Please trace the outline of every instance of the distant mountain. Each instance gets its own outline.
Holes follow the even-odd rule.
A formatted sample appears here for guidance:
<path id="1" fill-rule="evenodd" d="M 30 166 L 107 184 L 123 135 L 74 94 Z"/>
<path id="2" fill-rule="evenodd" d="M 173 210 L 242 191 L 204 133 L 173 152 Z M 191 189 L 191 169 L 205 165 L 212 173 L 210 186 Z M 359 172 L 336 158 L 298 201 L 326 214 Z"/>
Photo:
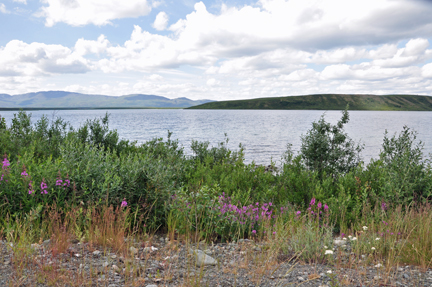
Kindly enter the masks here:
<path id="1" fill-rule="evenodd" d="M 223 101 L 211 102 L 191 107 L 189 109 L 247 109 L 302 110 L 343 110 L 349 103 L 349 110 L 355 110 L 410 111 L 432 111 L 432 97 L 428 96 L 406 95 L 364 95 L 342 94 L 318 94 L 314 95 L 295 96 L 274 98 L 262 98 L 246 100 Z"/>
<path id="2" fill-rule="evenodd" d="M 22 108 L 26 109 L 37 108 L 44 108 L 48 109 L 53 108 L 185 108 L 209 102 L 212 100 L 199 100 L 195 101 L 183 97 L 174 99 L 170 99 L 161 96 L 141 94 L 135 94 L 116 97 L 101 95 L 95 95 L 76 93 L 61 91 L 43 91 L 41 92 L 29 93 L 11 96 L 7 94 L 0 94 L 0 109 L 5 108 Z"/>

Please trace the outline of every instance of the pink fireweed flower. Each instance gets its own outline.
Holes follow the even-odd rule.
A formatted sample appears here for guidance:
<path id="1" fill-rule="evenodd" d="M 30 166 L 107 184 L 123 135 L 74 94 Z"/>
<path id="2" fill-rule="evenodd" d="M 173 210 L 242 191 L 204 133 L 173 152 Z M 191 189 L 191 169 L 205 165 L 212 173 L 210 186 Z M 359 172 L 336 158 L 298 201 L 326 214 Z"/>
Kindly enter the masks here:
<path id="1" fill-rule="evenodd" d="M 252 230 L 252 233 L 255 234 L 256 234 L 256 230 Z"/>
<path id="2" fill-rule="evenodd" d="M 310 203 L 310 207 L 311 206 L 315 205 L 316 199 L 314 198 L 313 197 Z"/>
<path id="3" fill-rule="evenodd" d="M 127 201 L 126 203 L 125 197 L 121 203 L 121 207 L 126 207 L 127 205 Z"/>
<path id="4" fill-rule="evenodd" d="M 302 215 L 301 214 L 301 211 L 297 211 L 296 214 L 298 216 Z"/>
<path id="5" fill-rule="evenodd" d="M 28 174 L 25 169 L 24 169 L 22 173 L 21 172 L 21 176 L 26 177 L 28 177 Z"/>
<path id="6" fill-rule="evenodd" d="M 327 211 L 328 211 L 329 207 L 327 204 L 324 204 L 324 210 Z"/>
<path id="7" fill-rule="evenodd" d="M 3 169 L 4 169 L 8 167 L 9 165 L 10 167 L 10 162 L 8 160 L 6 156 L 5 155 L 3 162 L 3 167 L 2 165 Z"/>
<path id="8" fill-rule="evenodd" d="M 32 181 L 30 181 L 29 184 L 29 188 L 28 192 L 31 196 L 32 193 L 33 195 L 35 191 L 34 190 L 32 185 Z"/>
<path id="9" fill-rule="evenodd" d="M 320 208 L 321 210 L 322 205 L 321 201 L 320 203 L 319 201 L 317 206 L 319 210 Z"/>
<path id="10" fill-rule="evenodd" d="M 48 194 L 47 190 L 45 189 L 47 189 L 47 185 L 44 181 L 44 179 L 43 179 L 40 186 L 41 186 L 41 194 Z"/>

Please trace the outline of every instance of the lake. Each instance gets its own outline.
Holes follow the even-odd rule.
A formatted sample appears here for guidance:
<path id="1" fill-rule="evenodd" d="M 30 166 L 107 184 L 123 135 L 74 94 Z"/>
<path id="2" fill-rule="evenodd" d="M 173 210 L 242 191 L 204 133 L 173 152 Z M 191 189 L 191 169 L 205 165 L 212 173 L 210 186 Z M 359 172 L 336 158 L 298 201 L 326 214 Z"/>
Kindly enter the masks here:
<path id="1" fill-rule="evenodd" d="M 341 111 L 291 110 L 198 110 L 168 109 L 138 109 L 116 110 L 81 110 L 31 111 L 33 124 L 44 114 L 50 119 L 58 116 L 68 121 L 76 128 L 83 124 L 86 120 L 104 116 L 107 111 L 110 115 L 110 129 L 117 129 L 121 138 L 142 143 L 156 137 L 162 137 L 166 139 L 168 130 L 172 132 L 172 138 L 177 139 L 185 149 L 186 153 L 191 154 L 190 146 L 191 140 L 208 141 L 214 146 L 223 141 L 225 132 L 229 139 L 228 148 L 237 149 L 240 142 L 245 148 L 245 158 L 248 163 L 254 161 L 258 164 L 269 164 L 272 159 L 276 162 L 280 161 L 282 155 L 286 150 L 286 145 L 291 142 L 294 151 L 299 151 L 301 142 L 301 135 L 306 133 L 311 127 L 313 121 L 317 121 L 324 112 L 326 120 L 334 124 L 341 118 Z M 424 150 L 425 156 L 432 152 L 432 112 L 368 111 L 350 111 L 350 122 L 345 126 L 345 130 L 354 141 L 364 143 L 365 147 L 362 153 L 362 157 L 366 163 L 372 158 L 377 158 L 379 154 L 386 128 L 390 135 L 400 132 L 405 125 L 417 131 L 419 139 L 424 142 Z M 0 111 L 0 115 L 6 118 L 9 126 L 15 112 L 9 111 Z"/>

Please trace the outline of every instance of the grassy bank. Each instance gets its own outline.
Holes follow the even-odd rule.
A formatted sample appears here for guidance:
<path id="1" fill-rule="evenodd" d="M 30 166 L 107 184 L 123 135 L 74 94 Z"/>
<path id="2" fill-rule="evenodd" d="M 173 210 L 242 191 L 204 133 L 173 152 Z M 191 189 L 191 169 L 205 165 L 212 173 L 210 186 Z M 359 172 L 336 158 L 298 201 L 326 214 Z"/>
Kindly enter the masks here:
<path id="1" fill-rule="evenodd" d="M 277 254 L 294 255 L 306 262 L 322 262 L 337 266 L 339 254 L 329 257 L 324 246 L 330 250 L 334 236 L 346 237 L 350 244 L 356 263 L 364 254 L 368 259 L 361 264 L 380 262 L 390 267 L 405 263 L 427 268 L 431 267 L 432 213 L 430 203 L 432 196 L 432 171 L 429 159 L 423 155 L 422 144 L 416 140 L 416 133 L 406 126 L 398 135 L 384 135 L 381 155 L 365 166 L 361 161 L 361 145 L 352 142 L 342 129 L 350 118 L 346 110 L 337 124 L 332 126 L 323 118 L 312 124 L 311 130 L 302 137 L 302 150 L 296 155 L 288 147 L 282 166 L 276 172 L 254 164 L 244 164 L 244 149 L 229 149 L 227 140 L 212 148 L 207 142 L 192 142 L 193 156 L 186 156 L 181 146 L 168 135 L 167 139 L 155 139 L 141 145 L 119 139 L 117 132 L 109 129 L 109 116 L 87 121 L 82 127 L 74 128 L 59 118 L 51 122 L 45 117 L 32 124 L 30 114 L 19 112 L 8 127 L 2 118 L 0 124 L 0 151 L 3 155 L 0 185 L 0 237 L 21 246 L 50 239 L 57 244 L 55 251 L 66 248 L 71 240 L 94 243 L 124 253 L 128 249 L 123 240 L 129 236 L 143 238 L 155 233 L 169 234 L 172 239 L 213 242 L 223 242 L 248 238 L 278 247 Z"/>

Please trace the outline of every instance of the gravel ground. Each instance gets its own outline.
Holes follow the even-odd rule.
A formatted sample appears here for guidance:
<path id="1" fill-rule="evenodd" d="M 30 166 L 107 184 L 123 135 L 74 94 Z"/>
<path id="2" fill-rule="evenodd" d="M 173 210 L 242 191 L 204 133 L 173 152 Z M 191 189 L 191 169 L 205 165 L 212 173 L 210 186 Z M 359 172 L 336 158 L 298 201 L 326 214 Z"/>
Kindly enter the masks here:
<path id="1" fill-rule="evenodd" d="M 49 241 L 24 248 L 18 248 L 6 242 L 0 242 L 0 286 L 107 286 L 111 287 L 126 286 L 238 286 L 432 286 L 432 269 L 420 270 L 412 265 L 394 268 L 387 272 L 384 267 L 379 265 L 359 266 L 354 269 L 317 264 L 307 265 L 280 254 L 272 255 L 265 245 L 246 240 L 236 243 L 207 245 L 193 244 L 186 246 L 182 244 L 168 241 L 164 238 L 155 236 L 151 242 L 129 242 L 126 256 L 119 255 L 107 249 L 103 250 L 85 243 L 71 242 L 66 252 L 55 255 Z M 207 260 L 204 265 L 199 259 Z M 335 284 L 336 279 L 340 285 Z M 204 252 L 198 253 L 197 249 Z"/>

